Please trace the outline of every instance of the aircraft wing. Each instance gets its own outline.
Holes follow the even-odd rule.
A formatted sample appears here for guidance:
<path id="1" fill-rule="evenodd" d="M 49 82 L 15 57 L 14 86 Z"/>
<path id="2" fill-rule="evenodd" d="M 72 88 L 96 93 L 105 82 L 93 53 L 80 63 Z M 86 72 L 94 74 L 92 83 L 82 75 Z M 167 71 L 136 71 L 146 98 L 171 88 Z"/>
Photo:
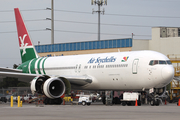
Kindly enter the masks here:
<path id="1" fill-rule="evenodd" d="M 29 74 L 25 73 L 11 72 L 4 72 L 0 71 L 0 77 L 2 78 L 9 77 L 13 77 L 18 78 L 19 81 L 28 82 L 28 83 L 32 81 L 35 77 L 40 76 L 42 75 L 38 74 Z M 86 76 L 57 76 L 56 77 L 68 79 L 67 80 L 72 84 L 70 85 L 81 86 L 88 84 L 88 83 L 92 83 L 92 79 L 90 77 Z"/>
<path id="2" fill-rule="evenodd" d="M 0 67 L 0 71 L 7 72 L 13 72 L 18 73 L 22 73 L 22 70 L 17 69 L 7 68 Z"/>
<path id="3" fill-rule="evenodd" d="M 12 72 L 4 72 L 0 71 L 0 77 L 2 78 L 9 77 L 13 77 L 18 78 L 19 81 L 28 82 L 28 83 L 34 79 L 32 78 L 36 78 L 35 77 L 40 75 L 35 74 L 28 74 L 24 73 Z"/>

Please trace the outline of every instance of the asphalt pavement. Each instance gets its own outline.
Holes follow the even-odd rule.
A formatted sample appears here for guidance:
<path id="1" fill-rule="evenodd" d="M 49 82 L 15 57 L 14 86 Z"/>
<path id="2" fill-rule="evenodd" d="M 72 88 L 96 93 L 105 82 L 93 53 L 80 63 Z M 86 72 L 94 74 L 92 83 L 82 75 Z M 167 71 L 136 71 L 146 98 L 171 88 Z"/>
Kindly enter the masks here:
<path id="1" fill-rule="evenodd" d="M 125 119 L 132 120 L 179 120 L 180 118 L 180 106 L 177 106 L 177 103 L 167 103 L 167 105 L 153 106 L 148 105 L 136 106 L 131 106 L 111 105 L 107 106 L 102 104 L 102 103 L 97 102 L 99 103 L 93 103 L 89 106 L 75 105 L 76 104 L 72 105 L 70 103 L 66 103 L 66 105 L 45 105 L 39 104 L 41 105 L 23 103 L 22 107 L 17 107 L 17 103 L 16 105 L 15 103 L 13 107 L 10 107 L 10 103 L 1 103 L 0 106 L 0 120 L 127 120 Z"/>

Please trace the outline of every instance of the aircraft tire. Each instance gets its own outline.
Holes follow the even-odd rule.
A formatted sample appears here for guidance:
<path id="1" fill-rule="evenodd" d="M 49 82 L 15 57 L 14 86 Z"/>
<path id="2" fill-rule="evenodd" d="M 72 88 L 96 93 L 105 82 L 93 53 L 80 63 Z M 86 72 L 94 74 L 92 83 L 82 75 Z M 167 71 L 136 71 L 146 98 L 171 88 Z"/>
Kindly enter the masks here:
<path id="1" fill-rule="evenodd" d="M 141 102 L 142 101 L 138 100 L 138 106 L 141 106 Z"/>
<path id="2" fill-rule="evenodd" d="M 155 103 L 156 106 L 159 106 L 160 102 L 160 100 L 156 100 Z"/>
<path id="3" fill-rule="evenodd" d="M 154 106 L 155 102 L 155 100 L 151 100 L 150 102 L 151 106 Z"/>
<path id="4" fill-rule="evenodd" d="M 122 102 L 122 106 L 126 106 L 126 102 Z"/>
<path id="5" fill-rule="evenodd" d="M 120 104 L 120 99 L 118 97 L 114 97 L 116 98 L 113 98 L 113 103 L 116 104 Z"/>
<path id="6" fill-rule="evenodd" d="M 105 106 L 106 102 L 106 97 L 104 96 L 103 95 L 102 100 L 102 101 Z"/>

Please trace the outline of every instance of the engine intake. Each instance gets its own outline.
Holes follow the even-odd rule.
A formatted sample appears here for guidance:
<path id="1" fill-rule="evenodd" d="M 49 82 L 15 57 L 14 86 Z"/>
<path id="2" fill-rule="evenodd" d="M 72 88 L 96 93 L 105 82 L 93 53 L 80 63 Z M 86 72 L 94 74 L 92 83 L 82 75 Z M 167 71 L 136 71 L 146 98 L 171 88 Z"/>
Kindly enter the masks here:
<path id="1" fill-rule="evenodd" d="M 62 96 L 64 94 L 65 90 L 65 85 L 63 81 L 61 79 L 57 78 L 48 78 L 50 79 L 46 80 L 43 86 L 43 90 L 45 95 L 50 98 L 58 98 Z"/>
<path id="2" fill-rule="evenodd" d="M 55 78 L 47 76 L 37 76 L 39 77 L 35 77 L 31 82 L 31 89 L 32 93 L 38 92 L 37 93 L 46 95 L 47 97 L 52 99 L 61 97 L 65 92 L 66 87 L 63 81 L 59 78 L 55 77 Z"/>

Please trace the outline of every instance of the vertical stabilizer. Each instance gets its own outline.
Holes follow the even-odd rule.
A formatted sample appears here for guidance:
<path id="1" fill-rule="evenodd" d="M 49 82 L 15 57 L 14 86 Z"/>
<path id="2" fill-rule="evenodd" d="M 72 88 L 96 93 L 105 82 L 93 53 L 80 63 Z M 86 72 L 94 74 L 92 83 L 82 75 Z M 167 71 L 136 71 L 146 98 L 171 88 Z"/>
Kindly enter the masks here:
<path id="1" fill-rule="evenodd" d="M 29 60 L 36 58 L 38 58 L 38 55 L 34 47 L 30 38 L 27 30 L 21 15 L 19 9 L 20 8 L 14 8 L 15 15 L 17 28 L 19 43 L 20 51 L 22 62 L 23 63 Z"/>

